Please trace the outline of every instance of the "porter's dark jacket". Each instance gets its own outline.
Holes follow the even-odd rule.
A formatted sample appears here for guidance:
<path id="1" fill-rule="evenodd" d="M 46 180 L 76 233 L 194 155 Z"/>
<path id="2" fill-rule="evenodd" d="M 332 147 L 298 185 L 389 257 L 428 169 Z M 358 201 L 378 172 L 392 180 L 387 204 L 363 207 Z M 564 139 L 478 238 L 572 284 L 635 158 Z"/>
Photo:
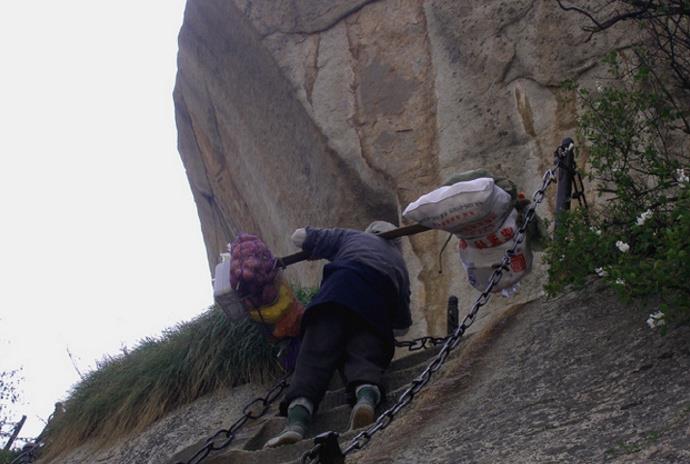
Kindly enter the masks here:
<path id="1" fill-rule="evenodd" d="M 307 227 L 307 235 L 302 247 L 313 258 L 322 258 L 332 261 L 324 267 L 321 288 L 308 307 L 304 320 L 306 324 L 312 309 L 327 303 L 335 303 L 354 311 L 386 338 L 392 337 L 392 329 L 406 329 L 411 325 L 409 276 L 401 252 L 396 244 L 373 234 L 355 230 L 338 228 L 330 229 L 322 229 Z"/>

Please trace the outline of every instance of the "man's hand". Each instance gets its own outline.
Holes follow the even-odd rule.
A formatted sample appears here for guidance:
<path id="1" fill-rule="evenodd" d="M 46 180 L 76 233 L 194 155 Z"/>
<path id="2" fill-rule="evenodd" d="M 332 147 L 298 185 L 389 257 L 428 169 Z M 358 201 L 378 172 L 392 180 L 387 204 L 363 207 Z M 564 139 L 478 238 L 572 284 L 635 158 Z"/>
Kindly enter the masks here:
<path id="1" fill-rule="evenodd" d="M 299 248 L 303 248 L 302 247 L 307 236 L 307 233 L 305 228 L 297 228 L 293 233 L 291 237 L 293 244 Z"/>

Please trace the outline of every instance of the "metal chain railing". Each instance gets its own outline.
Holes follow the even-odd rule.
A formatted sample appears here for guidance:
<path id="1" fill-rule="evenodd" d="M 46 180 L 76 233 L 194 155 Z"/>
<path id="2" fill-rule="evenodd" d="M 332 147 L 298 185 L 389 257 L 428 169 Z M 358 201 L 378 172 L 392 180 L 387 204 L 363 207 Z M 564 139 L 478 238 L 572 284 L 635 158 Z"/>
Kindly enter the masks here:
<path id="1" fill-rule="evenodd" d="M 199 464 L 213 451 L 221 450 L 229 446 L 235 438 L 237 433 L 250 419 L 255 420 L 265 415 L 268 411 L 273 403 L 278 400 L 284 391 L 289 385 L 288 380 L 292 373 L 292 371 L 285 375 L 269 390 L 265 396 L 254 399 L 243 408 L 243 415 L 227 429 L 222 429 L 206 440 L 206 445 L 199 450 L 188 460 L 184 462 L 180 461 L 175 464 Z M 429 348 L 445 342 L 448 337 L 423 337 L 416 339 L 407 341 L 395 342 L 398 347 L 406 347 L 411 351 Z M 256 414 L 251 410 L 258 405 L 263 408 Z M 24 461 L 13 461 L 12 464 L 24 464 Z M 224 440 L 220 442 L 215 442 L 219 439 Z"/>
<path id="2" fill-rule="evenodd" d="M 458 298 L 455 296 L 450 296 L 448 300 L 447 309 L 447 331 L 448 335 L 445 337 L 436 337 L 426 336 L 415 339 L 400 341 L 395 338 L 394 343 L 395 347 L 400 348 L 406 348 L 410 351 L 416 351 L 431 348 L 445 343 L 448 338 L 457 328 L 459 324 L 458 319 Z"/>
<path id="3" fill-rule="evenodd" d="M 243 407 L 243 415 L 227 429 L 222 429 L 217 432 L 206 440 L 206 445 L 196 452 L 191 458 L 186 461 L 180 461 L 175 464 L 198 464 L 204 460 L 211 452 L 220 450 L 229 446 L 236 437 L 237 432 L 250 420 L 256 420 L 264 416 L 268 411 L 273 403 L 278 399 L 289 385 L 288 379 L 293 372 L 288 372 L 270 389 L 267 392 L 265 396 L 256 398 Z"/>
<path id="4" fill-rule="evenodd" d="M 400 341 L 396 340 L 394 341 L 395 346 L 401 348 L 406 348 L 410 351 L 417 351 L 423 349 L 427 349 L 445 343 L 448 337 L 436 337 L 426 336 L 411 340 Z"/>
<path id="5" fill-rule="evenodd" d="M 353 452 L 364 448 L 371 440 L 374 435 L 389 426 L 399 412 L 411 403 L 417 393 L 429 383 L 433 374 L 439 370 L 445 362 L 451 352 L 459 345 L 462 336 L 473 323 L 480 308 L 488 303 L 492 291 L 510 265 L 511 257 L 515 255 L 517 249 L 525 240 L 528 226 L 534 219 L 536 215 L 536 209 L 543 200 L 547 189 L 556 179 L 556 173 L 568 151 L 572 149 L 572 144 L 568 145 L 563 144 L 556 149 L 554 166 L 544 173 L 541 186 L 533 195 L 531 204 L 524 216 L 522 224 L 519 228 L 512 247 L 504 254 L 500 266 L 494 270 L 485 290 L 479 295 L 471 309 L 458 328 L 449 336 L 445 339 L 445 343 L 439 352 L 420 375 L 413 380 L 410 385 L 400 396 L 395 404 L 380 415 L 370 427 L 356 435 L 342 452 L 337 444 L 337 434 L 333 432 L 319 436 L 314 447 L 302 455 L 301 464 L 328 464 L 344 462 L 344 457 Z"/>

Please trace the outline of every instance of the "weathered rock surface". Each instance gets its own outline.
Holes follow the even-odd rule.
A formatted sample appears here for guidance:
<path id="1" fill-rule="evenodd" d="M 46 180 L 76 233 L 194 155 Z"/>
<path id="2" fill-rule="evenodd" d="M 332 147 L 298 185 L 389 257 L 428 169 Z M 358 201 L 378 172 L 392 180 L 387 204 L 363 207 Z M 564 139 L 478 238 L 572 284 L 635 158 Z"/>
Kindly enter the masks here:
<path id="1" fill-rule="evenodd" d="M 178 450 L 195 445 L 223 428 L 227 428 L 242 415 L 242 410 L 246 404 L 258 395 L 263 395 L 268 387 L 260 384 L 248 384 L 228 390 L 220 391 L 182 407 L 153 424 L 145 431 L 115 440 L 107 444 L 91 442 L 49 461 L 39 460 L 39 464 L 145 464 L 160 464 L 165 462 Z"/>
<path id="2" fill-rule="evenodd" d="M 676 328 L 663 338 L 644 326 L 645 310 L 620 303 L 611 293 L 595 286 L 590 292 L 573 293 L 551 301 L 541 300 L 507 312 L 506 316 L 449 362 L 440 377 L 401 419 L 385 430 L 367 450 L 351 461 L 372 464 L 423 462 L 428 463 L 516 463 L 597 462 L 628 463 L 690 463 L 690 326 Z"/>
<path id="3" fill-rule="evenodd" d="M 296 252 L 287 239 L 294 229 L 306 225 L 362 228 L 377 217 L 399 223 L 401 210 L 420 195 L 434 189 L 453 173 L 481 166 L 514 179 L 529 196 L 541 183 L 542 174 L 552 163 L 552 152 L 563 137 L 573 135 L 577 110 L 574 92 L 560 86 L 567 79 L 586 84 L 605 72 L 596 64 L 607 51 L 625 46 L 616 30 L 591 38 L 580 30 L 581 18 L 562 12 L 555 2 L 512 1 L 396 0 L 189 0 L 180 36 L 179 71 L 174 95 L 179 133 L 179 148 L 198 207 L 210 265 L 238 231 L 258 233 L 279 256 Z M 442 255 L 444 273 L 439 275 L 439 254 L 446 236 L 430 231 L 406 240 L 405 253 L 413 280 L 414 335 L 442 333 L 447 294 L 473 295 L 458 262 L 454 241 Z M 318 283 L 319 263 L 301 263 L 289 271 L 290 279 L 312 287 Z M 538 256 L 533 277 L 524 281 L 521 301 L 527 301 L 541 295 L 542 264 Z M 539 214 L 552 216 L 551 197 Z"/>

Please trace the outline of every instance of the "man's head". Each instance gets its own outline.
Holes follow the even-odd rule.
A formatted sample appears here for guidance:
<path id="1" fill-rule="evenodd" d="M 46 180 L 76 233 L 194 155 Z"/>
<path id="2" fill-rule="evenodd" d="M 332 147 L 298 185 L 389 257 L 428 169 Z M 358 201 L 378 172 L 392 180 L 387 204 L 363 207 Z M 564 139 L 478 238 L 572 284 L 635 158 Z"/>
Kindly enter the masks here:
<path id="1" fill-rule="evenodd" d="M 368 225 L 364 232 L 371 233 L 377 235 L 389 231 L 393 230 L 397 228 L 394 224 L 381 220 L 377 220 Z M 401 249 L 401 243 L 400 238 L 396 238 L 394 239 L 388 240 L 398 248 Z"/>

